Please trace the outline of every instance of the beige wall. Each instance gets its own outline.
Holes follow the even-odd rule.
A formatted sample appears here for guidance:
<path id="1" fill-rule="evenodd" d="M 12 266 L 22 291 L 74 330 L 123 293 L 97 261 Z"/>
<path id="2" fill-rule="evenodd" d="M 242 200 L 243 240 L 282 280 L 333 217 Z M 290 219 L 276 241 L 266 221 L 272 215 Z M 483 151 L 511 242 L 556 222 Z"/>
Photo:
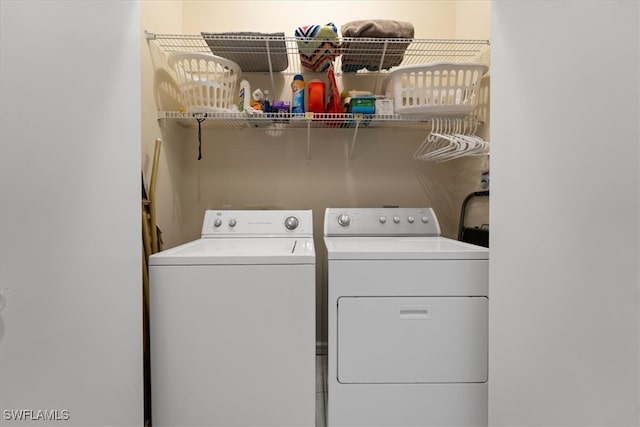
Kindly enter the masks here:
<path id="1" fill-rule="evenodd" d="M 214 1 L 184 1 L 184 31 L 195 33 L 202 31 L 284 31 L 287 36 L 292 36 L 295 29 L 301 25 L 334 22 L 338 27 L 349 21 L 361 19 L 391 19 L 412 22 L 416 29 L 416 38 L 452 38 L 456 36 L 456 1 L 384 1 L 380 0 L 368 1 L 354 0 L 348 1 L 312 1 L 216 0 Z"/>
<path id="2" fill-rule="evenodd" d="M 490 0 L 455 0 L 456 39 L 490 39 Z"/>
<path id="3" fill-rule="evenodd" d="M 197 161 L 197 128 L 167 123 L 159 130 L 152 112 L 152 68 L 143 72 L 146 105 L 143 114 L 144 131 L 143 158 L 147 166 L 153 154 L 153 141 L 159 134 L 164 139 L 158 193 L 159 224 L 164 232 L 165 247 L 170 247 L 199 237 L 204 209 L 278 207 L 286 209 L 313 209 L 318 271 L 318 340 L 326 340 L 324 249 L 322 241 L 322 223 L 325 207 L 369 207 L 385 205 L 430 206 L 436 210 L 445 237 L 456 237 L 461 202 L 467 194 L 480 188 L 481 170 L 487 161 L 485 157 L 467 158 L 441 164 L 414 161 L 412 155 L 425 137 L 427 132 L 365 129 L 359 131 L 351 165 L 345 163 L 353 136 L 353 130 L 322 129 L 312 130 L 310 142 L 311 162 L 305 162 L 307 151 L 307 130 L 289 130 L 275 136 L 261 130 L 230 131 L 204 127 L 203 132 L 203 160 Z M 284 31 L 289 37 L 298 25 L 332 22 L 339 26 L 350 20 L 385 18 L 412 22 L 419 38 L 457 38 L 460 33 L 466 38 L 488 38 L 488 2 L 418 1 L 304 1 L 184 1 L 181 8 L 174 2 L 142 2 L 143 27 L 155 32 L 172 31 L 194 34 L 204 31 Z M 257 72 L 247 76 L 253 87 L 267 87 L 268 77 Z M 282 93 L 292 76 L 283 76 L 278 93 Z"/>

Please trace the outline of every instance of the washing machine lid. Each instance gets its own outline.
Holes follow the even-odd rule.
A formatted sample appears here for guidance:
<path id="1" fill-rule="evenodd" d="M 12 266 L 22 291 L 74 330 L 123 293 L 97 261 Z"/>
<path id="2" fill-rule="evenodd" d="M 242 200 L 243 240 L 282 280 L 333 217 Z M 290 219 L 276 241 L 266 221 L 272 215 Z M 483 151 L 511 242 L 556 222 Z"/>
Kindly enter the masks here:
<path id="1" fill-rule="evenodd" d="M 202 238 L 150 256 L 150 265 L 252 265 L 275 264 L 315 264 L 315 250 L 312 238 Z"/>
<path id="2" fill-rule="evenodd" d="M 332 260 L 452 260 L 471 259 L 488 260 L 490 251 L 486 248 L 442 237 L 325 237 L 324 239 L 327 250 L 327 259 Z"/>

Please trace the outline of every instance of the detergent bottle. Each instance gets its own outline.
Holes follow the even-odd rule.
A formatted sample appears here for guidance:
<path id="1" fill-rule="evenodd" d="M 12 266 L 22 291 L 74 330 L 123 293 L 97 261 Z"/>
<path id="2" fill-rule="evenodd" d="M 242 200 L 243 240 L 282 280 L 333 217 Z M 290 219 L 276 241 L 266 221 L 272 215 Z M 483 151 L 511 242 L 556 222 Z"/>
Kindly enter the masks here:
<path id="1" fill-rule="evenodd" d="M 304 91 L 305 85 L 303 76 L 300 73 L 294 76 L 293 81 L 291 85 L 292 93 L 292 97 L 291 110 L 292 114 L 304 114 L 305 110 L 304 103 Z"/>

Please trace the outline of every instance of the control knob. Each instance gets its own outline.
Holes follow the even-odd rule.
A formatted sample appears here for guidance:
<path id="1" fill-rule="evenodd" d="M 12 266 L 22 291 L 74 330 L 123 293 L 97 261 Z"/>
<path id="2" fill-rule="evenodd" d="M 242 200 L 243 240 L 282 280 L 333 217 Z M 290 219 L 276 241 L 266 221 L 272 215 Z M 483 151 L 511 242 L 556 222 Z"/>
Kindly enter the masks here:
<path id="1" fill-rule="evenodd" d="M 413 216 L 409 216 L 407 219 L 408 222 L 410 223 L 414 223 L 415 219 Z"/>
<path id="2" fill-rule="evenodd" d="M 379 218 L 379 222 L 383 224 L 386 223 L 386 217 L 384 216 L 380 216 Z"/>
<path id="3" fill-rule="evenodd" d="M 299 224 L 299 220 L 295 217 L 294 216 L 290 216 L 286 218 L 285 223 L 285 227 L 289 230 L 293 230 L 297 228 Z"/>
<path id="4" fill-rule="evenodd" d="M 394 216 L 393 219 L 394 223 L 399 223 L 400 221 L 400 217 L 398 216 Z"/>
<path id="5" fill-rule="evenodd" d="M 229 224 L 230 227 L 235 227 L 237 224 L 237 220 L 235 219 L 230 219 L 228 224 Z"/>
<path id="6" fill-rule="evenodd" d="M 345 214 L 341 214 L 343 215 L 339 215 L 338 220 L 338 224 L 341 226 L 347 226 L 351 223 L 351 219 L 349 215 Z"/>
<path id="7" fill-rule="evenodd" d="M 221 226 L 222 222 L 223 221 L 219 218 L 216 218 L 214 221 L 214 227 L 216 227 L 216 228 Z"/>
<path id="8" fill-rule="evenodd" d="M 421 220 L 422 220 L 423 223 L 427 223 L 429 222 L 429 218 L 427 216 L 423 216 Z"/>

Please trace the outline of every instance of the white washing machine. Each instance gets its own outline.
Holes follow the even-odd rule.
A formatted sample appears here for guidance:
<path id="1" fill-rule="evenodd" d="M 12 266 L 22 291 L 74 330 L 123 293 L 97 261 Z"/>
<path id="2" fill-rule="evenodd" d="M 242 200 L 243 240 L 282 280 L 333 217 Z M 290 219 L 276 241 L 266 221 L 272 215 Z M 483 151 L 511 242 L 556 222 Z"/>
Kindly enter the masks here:
<path id="1" fill-rule="evenodd" d="M 343 209 L 330 208 L 325 211 L 324 235 L 328 264 L 328 393 L 327 426 L 487 426 L 488 336 L 488 249 L 441 237 L 439 224 L 432 209 L 387 208 Z"/>
<path id="2" fill-rule="evenodd" d="M 312 211 L 206 211 L 201 239 L 153 255 L 150 259 L 150 340 L 152 402 L 153 426 L 315 426 L 315 253 L 312 235 Z"/>

